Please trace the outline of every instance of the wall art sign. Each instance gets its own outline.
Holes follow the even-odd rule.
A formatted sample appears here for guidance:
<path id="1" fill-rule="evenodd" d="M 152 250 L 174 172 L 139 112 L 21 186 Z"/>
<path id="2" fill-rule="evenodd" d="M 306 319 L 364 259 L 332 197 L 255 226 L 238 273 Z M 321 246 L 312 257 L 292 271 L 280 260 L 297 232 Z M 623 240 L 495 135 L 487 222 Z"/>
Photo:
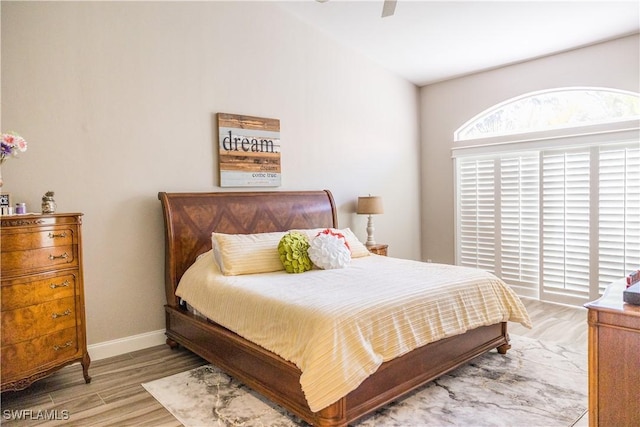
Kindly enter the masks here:
<path id="1" fill-rule="evenodd" d="M 273 119 L 223 113 L 217 113 L 218 124 L 220 187 L 240 187 L 244 186 L 259 187 L 272 187 L 281 185 L 281 164 L 280 123 L 279 119 Z"/>

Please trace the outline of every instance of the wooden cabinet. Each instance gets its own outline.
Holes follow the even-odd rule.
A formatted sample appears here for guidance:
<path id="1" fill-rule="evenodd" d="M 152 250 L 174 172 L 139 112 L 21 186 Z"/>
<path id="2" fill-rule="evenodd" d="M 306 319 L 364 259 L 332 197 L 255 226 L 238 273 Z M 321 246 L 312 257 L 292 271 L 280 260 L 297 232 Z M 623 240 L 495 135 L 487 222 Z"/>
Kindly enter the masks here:
<path id="1" fill-rule="evenodd" d="M 376 244 L 374 245 L 368 245 L 367 248 L 371 253 L 379 255 L 387 256 L 387 252 L 388 246 L 387 244 Z"/>
<path id="2" fill-rule="evenodd" d="M 88 371 L 90 359 L 87 353 L 82 268 L 81 223 L 82 214 L 24 215 L 2 217 L 0 229 L 1 325 L 1 390 L 19 390 L 27 387 L 35 381 L 45 377 L 64 366 L 76 362 L 81 362 L 85 382 L 90 382 Z"/>
<path id="3" fill-rule="evenodd" d="M 585 305 L 588 309 L 589 339 L 589 426 L 640 426 L 640 411 L 638 407 L 640 400 L 640 391 L 637 387 L 640 383 L 640 306 L 624 303 L 622 293 L 625 288 L 625 281 L 623 279 L 610 284 L 602 298 Z"/>

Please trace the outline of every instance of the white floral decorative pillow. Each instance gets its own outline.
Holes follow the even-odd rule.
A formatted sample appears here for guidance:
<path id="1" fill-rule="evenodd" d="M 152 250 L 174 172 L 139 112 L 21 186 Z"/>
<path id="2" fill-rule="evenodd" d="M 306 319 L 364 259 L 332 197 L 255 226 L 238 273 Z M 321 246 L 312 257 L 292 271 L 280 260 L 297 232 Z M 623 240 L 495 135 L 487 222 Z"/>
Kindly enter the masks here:
<path id="1" fill-rule="evenodd" d="M 351 258 L 351 251 L 344 235 L 329 229 L 322 231 L 315 237 L 311 241 L 308 251 L 308 255 L 314 265 L 322 269 L 332 269 L 345 268 L 350 264 Z"/>
<path id="2" fill-rule="evenodd" d="M 366 247 L 357 237 L 350 228 L 338 229 L 332 228 L 328 229 L 332 231 L 344 235 L 346 241 L 351 251 L 351 258 L 357 258 L 371 255 Z M 326 230 L 322 228 L 313 229 L 291 230 L 294 231 L 298 231 L 307 234 L 307 235 L 311 241 L 319 232 Z"/>

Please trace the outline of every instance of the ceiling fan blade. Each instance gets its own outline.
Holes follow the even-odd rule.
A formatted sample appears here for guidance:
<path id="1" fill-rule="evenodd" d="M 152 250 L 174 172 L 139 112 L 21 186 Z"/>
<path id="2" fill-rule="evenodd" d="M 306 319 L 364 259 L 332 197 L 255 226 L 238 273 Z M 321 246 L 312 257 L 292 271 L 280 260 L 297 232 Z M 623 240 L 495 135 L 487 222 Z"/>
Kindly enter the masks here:
<path id="1" fill-rule="evenodd" d="M 394 14 L 396 6 L 397 0 L 385 0 L 383 5 L 382 16 L 383 17 L 391 16 Z"/>

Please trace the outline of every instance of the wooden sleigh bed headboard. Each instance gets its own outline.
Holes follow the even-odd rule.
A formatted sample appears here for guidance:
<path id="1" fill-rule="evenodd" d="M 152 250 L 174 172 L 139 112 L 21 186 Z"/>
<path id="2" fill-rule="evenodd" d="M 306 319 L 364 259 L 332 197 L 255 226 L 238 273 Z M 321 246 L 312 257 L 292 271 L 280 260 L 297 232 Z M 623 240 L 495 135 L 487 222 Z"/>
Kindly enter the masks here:
<path id="1" fill-rule="evenodd" d="M 211 249 L 211 235 L 213 231 L 232 234 L 244 234 L 281 231 L 310 228 L 337 227 L 337 217 L 335 203 L 329 190 L 317 191 L 261 192 L 179 193 L 159 192 L 158 197 L 162 204 L 165 226 L 165 281 L 167 304 L 171 306 L 178 306 L 175 291 L 182 276 L 189 266 L 193 264 L 197 256 Z"/>

